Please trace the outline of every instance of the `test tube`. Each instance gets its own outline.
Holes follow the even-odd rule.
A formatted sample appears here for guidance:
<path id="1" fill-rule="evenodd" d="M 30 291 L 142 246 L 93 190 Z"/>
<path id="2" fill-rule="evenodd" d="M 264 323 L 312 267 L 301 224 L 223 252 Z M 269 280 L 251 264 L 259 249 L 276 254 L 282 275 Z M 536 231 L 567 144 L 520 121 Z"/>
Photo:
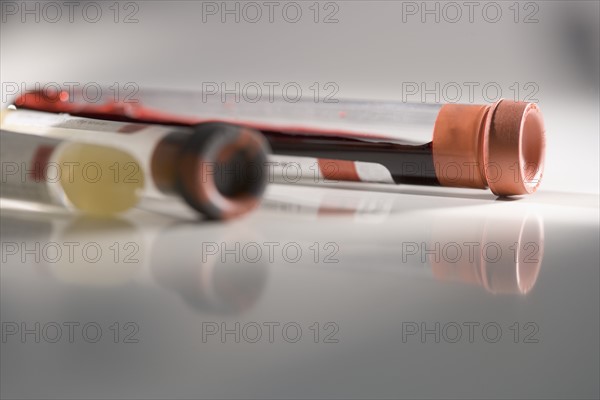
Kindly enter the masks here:
<path id="1" fill-rule="evenodd" d="M 2 130 L 0 134 L 0 158 L 2 162 L 2 175 L 0 183 L 0 198 L 53 208 L 64 209 L 97 215 L 109 215 L 125 211 L 136 205 L 139 200 L 139 194 L 144 185 L 144 177 L 136 159 L 129 153 L 117 148 L 21 134 Z M 128 177 L 119 178 L 115 165 L 129 169 Z M 110 175 L 108 171 L 112 171 L 117 175 Z"/>
<path id="2" fill-rule="evenodd" d="M 148 200 L 180 200 L 209 219 L 229 219 L 243 214 L 253 209 L 258 205 L 266 184 L 265 165 L 268 145 L 263 136 L 249 128 L 219 122 L 198 124 L 191 129 L 166 126 L 122 123 L 79 118 L 43 113 L 31 113 L 26 116 L 9 110 L 2 110 L 2 127 L 21 134 L 24 140 L 35 142 L 65 140 L 100 146 L 108 144 L 127 150 L 135 159 L 144 175 L 145 184 L 140 199 L 141 204 Z M 122 167 L 127 164 L 114 159 L 104 167 L 111 172 L 115 164 Z M 7 142 L 7 146 L 3 146 L 3 151 L 11 152 L 14 142 Z M 12 134 L 7 140 L 19 134 Z M 129 172 L 122 171 L 123 176 Z"/>
<path id="3" fill-rule="evenodd" d="M 528 194 L 536 191 L 542 179 L 545 159 L 545 129 L 542 115 L 537 105 L 532 103 L 504 100 L 488 105 L 436 104 L 340 100 L 334 103 L 318 103 L 308 100 L 290 102 L 282 99 L 261 97 L 255 102 L 228 101 L 221 94 L 156 90 L 140 91 L 136 96 L 137 103 L 115 102 L 108 96 L 94 103 L 86 102 L 81 93 L 72 90 L 50 93 L 41 91 L 26 93 L 13 102 L 16 107 L 104 119 L 180 125 L 190 125 L 215 120 L 237 124 L 259 130 L 265 135 L 276 155 L 312 157 L 318 165 L 319 171 L 326 179 L 355 181 L 416 184 L 489 189 L 495 194 L 501 196 Z"/>

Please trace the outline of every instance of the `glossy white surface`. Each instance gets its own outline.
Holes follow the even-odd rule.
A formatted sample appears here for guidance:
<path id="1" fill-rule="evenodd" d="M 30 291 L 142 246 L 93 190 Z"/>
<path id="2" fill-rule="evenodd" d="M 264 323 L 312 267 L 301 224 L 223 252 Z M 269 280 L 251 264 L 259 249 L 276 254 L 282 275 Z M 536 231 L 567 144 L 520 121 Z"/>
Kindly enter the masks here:
<path id="1" fill-rule="evenodd" d="M 226 224 L 196 222 L 136 211 L 119 220 L 97 221 L 2 210 L 3 263 L 1 281 L 3 336 L 2 350 L 2 394 L 6 397 L 108 398 L 113 397 L 176 398 L 445 397 L 449 392 L 460 397 L 486 398 L 535 396 L 592 398 L 598 396 L 599 318 L 598 196 L 549 193 L 504 202 L 483 191 L 370 185 L 371 191 L 272 185 L 260 210 L 246 218 Z M 39 344 L 33 333 L 23 335 L 23 329 L 34 329 L 39 322 Z M 238 331 L 238 344 L 234 332 L 221 337 L 221 328 Z M 102 249 L 102 257 L 95 263 L 95 248 Z M 421 334 L 421 329 L 437 329 L 438 333 Z M 73 341 L 69 342 L 69 323 L 73 323 Z M 70 256 L 65 243 L 76 243 Z M 97 325 L 103 332 L 93 344 Z M 63 335 L 56 341 L 56 323 Z M 87 262 L 81 250 L 88 245 Z M 115 344 L 115 322 L 120 323 Z M 296 343 L 296 328 L 303 329 Z"/>

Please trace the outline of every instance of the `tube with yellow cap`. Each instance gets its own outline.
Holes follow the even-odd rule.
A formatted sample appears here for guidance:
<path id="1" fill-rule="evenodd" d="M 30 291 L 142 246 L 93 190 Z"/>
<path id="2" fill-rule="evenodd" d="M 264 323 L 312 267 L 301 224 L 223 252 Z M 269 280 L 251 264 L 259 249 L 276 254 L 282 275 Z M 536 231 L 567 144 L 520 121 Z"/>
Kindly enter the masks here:
<path id="1" fill-rule="evenodd" d="M 254 209 L 259 203 L 267 181 L 267 175 L 264 170 L 267 154 L 269 150 L 266 140 L 258 133 L 251 129 L 224 123 L 203 123 L 191 128 L 103 121 L 55 114 L 18 110 L 3 110 L 1 114 L 2 129 L 23 134 L 21 141 L 39 143 L 61 140 L 67 142 L 76 141 L 89 150 L 89 157 L 99 157 L 104 153 L 92 149 L 114 147 L 121 153 L 131 154 L 135 159 L 138 173 L 142 175 L 141 206 L 155 209 L 157 203 L 162 203 L 160 209 L 181 211 L 179 204 L 209 219 L 228 219 L 240 216 Z M 132 173 L 131 168 L 121 171 L 126 163 L 119 161 L 117 155 L 110 155 L 102 169 L 105 176 L 127 179 Z M 11 152 L 17 141 L 12 135 L 2 139 L 9 142 L 2 151 Z M 98 200 L 107 196 L 103 191 Z M 3 170 L 3 175 L 9 173 Z"/>
<path id="2" fill-rule="evenodd" d="M 82 143 L 5 131 L 0 131 L 1 178 L 0 183 L 0 197 L 4 200 L 8 200 L 66 209 L 99 216 L 107 216 L 125 211 L 133 207 L 139 202 L 144 184 L 144 176 L 137 160 L 127 152 L 113 147 Z"/>

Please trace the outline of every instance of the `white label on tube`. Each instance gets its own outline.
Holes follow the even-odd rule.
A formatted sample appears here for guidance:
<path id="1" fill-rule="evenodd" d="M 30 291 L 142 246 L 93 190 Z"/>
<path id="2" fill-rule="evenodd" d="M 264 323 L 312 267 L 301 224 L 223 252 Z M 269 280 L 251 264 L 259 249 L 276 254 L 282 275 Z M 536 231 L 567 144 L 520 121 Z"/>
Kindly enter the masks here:
<path id="1" fill-rule="evenodd" d="M 384 166 L 380 164 L 376 163 L 362 162 L 355 162 L 355 166 L 357 173 L 359 177 L 362 182 L 385 183 L 394 183 L 394 181 L 389 170 Z"/>
<path id="2" fill-rule="evenodd" d="M 55 158 L 56 154 L 60 152 L 61 144 L 59 140 L 3 131 L 0 134 L 0 156 L 1 162 L 0 197 L 5 198 L 47 204 L 59 204 L 68 207 L 69 203 L 64 196 L 60 196 L 60 179 L 62 171 Z"/>
<path id="3" fill-rule="evenodd" d="M 161 198 L 165 196 L 156 187 L 152 178 L 151 163 L 151 158 L 157 144 L 167 135 L 181 128 L 158 125 L 132 124 L 122 122 L 73 117 L 67 114 L 55 114 L 25 110 L 18 110 L 14 111 L 3 111 L 2 128 L 8 130 L 25 134 L 40 135 L 86 143 L 101 145 L 110 145 L 126 149 L 140 164 L 144 172 L 146 185 L 145 196 Z"/>

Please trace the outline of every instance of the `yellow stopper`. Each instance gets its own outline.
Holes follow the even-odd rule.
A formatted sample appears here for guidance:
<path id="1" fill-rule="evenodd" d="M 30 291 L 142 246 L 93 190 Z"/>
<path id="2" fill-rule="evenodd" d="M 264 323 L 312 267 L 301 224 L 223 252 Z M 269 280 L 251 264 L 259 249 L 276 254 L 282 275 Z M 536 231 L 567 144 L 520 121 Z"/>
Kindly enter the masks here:
<path id="1" fill-rule="evenodd" d="M 71 203 L 78 209 L 84 212 L 97 215 L 109 215 L 125 211 L 136 205 L 140 198 L 141 191 L 144 186 L 144 174 L 139 164 L 133 156 L 119 149 L 82 143 L 71 143 L 62 150 L 58 160 L 61 170 L 61 176 L 60 180 L 63 191 Z"/>

